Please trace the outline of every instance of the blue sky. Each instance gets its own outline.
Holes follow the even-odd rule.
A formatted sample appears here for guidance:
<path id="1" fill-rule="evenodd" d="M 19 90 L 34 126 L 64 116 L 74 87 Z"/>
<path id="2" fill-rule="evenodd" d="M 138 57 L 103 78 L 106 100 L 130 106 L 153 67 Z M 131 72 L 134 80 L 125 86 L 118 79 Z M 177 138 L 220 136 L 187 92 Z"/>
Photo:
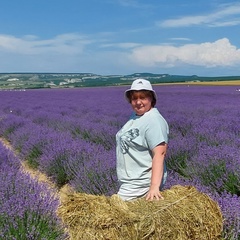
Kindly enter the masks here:
<path id="1" fill-rule="evenodd" d="M 219 76 L 240 75 L 240 1 L 222 0 L 202 0 L 198 1 L 188 0 L 20 0 L 5 0 L 0 3 L 0 72 L 84 72 L 107 75 L 116 74 L 130 74 L 138 72 L 164 73 L 171 74 L 209 76 Z"/>

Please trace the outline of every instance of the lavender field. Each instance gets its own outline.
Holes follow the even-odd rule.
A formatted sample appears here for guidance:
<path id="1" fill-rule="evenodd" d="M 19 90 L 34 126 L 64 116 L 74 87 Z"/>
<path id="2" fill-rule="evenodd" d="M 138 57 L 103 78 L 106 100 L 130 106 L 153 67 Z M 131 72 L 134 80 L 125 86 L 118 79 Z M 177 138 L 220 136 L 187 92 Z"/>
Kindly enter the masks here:
<path id="1" fill-rule="evenodd" d="M 23 174 L 20 170 L 20 161 L 26 161 L 28 165 L 43 172 L 60 188 L 67 184 L 73 187 L 76 191 L 94 194 L 112 195 L 117 192 L 118 186 L 115 168 L 115 134 L 127 120 L 131 112 L 131 107 L 124 99 L 123 94 L 127 87 L 118 87 L 34 90 L 20 91 L 0 91 L 0 137 L 10 142 L 17 156 L 13 155 L 10 151 L 0 145 L 0 185 L 0 231 L 8 239 L 37 239 L 30 236 L 37 236 L 41 239 L 60 239 L 67 238 L 63 232 L 63 227 L 55 214 L 56 209 L 59 203 L 50 190 L 45 186 L 30 180 L 28 176 Z M 166 160 L 169 171 L 169 176 L 165 189 L 177 184 L 195 186 L 200 191 L 206 193 L 219 203 L 224 219 L 223 239 L 233 240 L 240 238 L 240 93 L 237 86 L 228 86 L 160 85 L 155 87 L 158 97 L 156 106 L 168 122 L 170 127 L 169 146 Z M 52 231 L 53 236 L 46 236 L 45 227 L 39 228 L 43 223 Z M 14 232 L 10 226 L 19 226 Z"/>

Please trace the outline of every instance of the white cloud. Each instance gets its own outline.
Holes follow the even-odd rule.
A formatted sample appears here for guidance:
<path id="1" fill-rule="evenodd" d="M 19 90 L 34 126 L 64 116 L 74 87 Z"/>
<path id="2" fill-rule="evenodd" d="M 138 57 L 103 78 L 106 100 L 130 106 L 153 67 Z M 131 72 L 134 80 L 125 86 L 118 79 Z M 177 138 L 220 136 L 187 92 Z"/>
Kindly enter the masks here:
<path id="1" fill-rule="evenodd" d="M 102 40 L 90 39 L 90 37 L 72 33 L 74 34 L 65 34 L 59 35 L 51 39 L 42 40 L 35 36 L 28 35 L 21 38 L 7 35 L 0 35 L 0 52 L 1 56 L 0 61 L 1 71 L 6 72 L 18 71 L 33 72 L 92 72 L 102 74 L 106 73 L 111 74 L 115 73 L 119 74 L 126 71 L 130 72 L 153 71 L 160 68 L 168 68 L 177 69 L 180 65 L 183 71 L 191 66 L 204 68 L 217 67 L 221 69 L 228 67 L 232 68 L 240 64 L 240 50 L 230 43 L 227 38 L 220 39 L 214 42 L 207 42 L 199 44 L 183 44 L 180 46 L 162 44 L 160 45 L 146 45 L 132 42 L 112 43 L 106 39 Z M 190 39 L 180 38 L 178 40 L 188 41 Z"/>
<path id="2" fill-rule="evenodd" d="M 228 66 L 240 64 L 240 50 L 231 44 L 227 38 L 223 38 L 211 43 L 212 42 L 208 42 L 200 44 L 188 44 L 178 47 L 171 46 L 153 45 L 139 47 L 134 49 L 130 55 L 130 59 L 134 62 L 142 66 L 156 67 L 154 66 L 169 67 L 177 66 L 180 64 L 187 64 L 191 65 L 207 67 Z"/>
<path id="3" fill-rule="evenodd" d="M 191 41 L 191 39 L 189 38 L 179 37 L 175 37 L 177 38 L 170 38 L 170 40 L 179 41 Z"/>
<path id="4" fill-rule="evenodd" d="M 18 38 L 13 36 L 7 35 L 0 35 L 0 51 L 18 54 L 29 55 L 54 53 L 55 54 L 66 54 L 68 55 L 80 53 L 83 51 L 84 46 L 91 43 L 91 41 L 85 37 L 77 34 L 72 33 L 70 34 L 64 34 L 56 36 L 55 38 L 44 40 L 39 39 L 35 36 L 29 35 L 21 37 L 23 38 Z"/>
<path id="5" fill-rule="evenodd" d="M 101 47 L 104 48 L 113 48 L 128 49 L 140 46 L 142 45 L 138 43 L 134 43 L 128 42 L 126 43 L 116 43 L 102 44 Z"/>
<path id="6" fill-rule="evenodd" d="M 234 19 L 230 21 L 220 21 L 211 23 L 207 26 L 212 27 L 228 27 L 233 26 L 240 25 L 240 19 Z"/>
<path id="7" fill-rule="evenodd" d="M 228 5 L 227 4 L 220 6 L 218 10 L 212 13 L 204 15 L 188 16 L 181 17 L 173 19 L 169 19 L 161 22 L 156 22 L 157 26 L 162 27 L 186 27 L 194 25 L 203 25 L 219 27 L 222 26 L 229 26 L 238 25 L 240 24 L 239 19 L 240 18 L 236 19 L 233 17 L 236 15 L 240 15 L 240 3 L 236 3 L 234 4 L 232 3 Z M 230 18 L 231 19 L 226 19 L 226 18 Z"/>

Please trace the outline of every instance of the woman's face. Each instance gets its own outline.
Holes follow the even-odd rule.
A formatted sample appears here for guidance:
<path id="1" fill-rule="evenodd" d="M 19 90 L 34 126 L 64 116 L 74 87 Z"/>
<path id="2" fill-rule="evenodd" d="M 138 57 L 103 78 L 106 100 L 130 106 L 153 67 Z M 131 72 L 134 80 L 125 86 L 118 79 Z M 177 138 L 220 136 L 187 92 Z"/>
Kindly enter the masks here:
<path id="1" fill-rule="evenodd" d="M 146 92 L 140 91 L 133 91 L 132 96 L 131 94 L 130 102 L 133 109 L 137 115 L 142 115 L 148 111 L 152 108 L 152 97 L 145 93 Z"/>

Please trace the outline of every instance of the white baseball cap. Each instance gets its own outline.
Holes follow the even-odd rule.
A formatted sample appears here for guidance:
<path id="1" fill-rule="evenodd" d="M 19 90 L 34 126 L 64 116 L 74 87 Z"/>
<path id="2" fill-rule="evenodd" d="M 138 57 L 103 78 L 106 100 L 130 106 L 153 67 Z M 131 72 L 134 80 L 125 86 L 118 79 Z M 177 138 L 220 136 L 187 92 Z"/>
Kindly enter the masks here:
<path id="1" fill-rule="evenodd" d="M 153 92 L 153 94 L 155 98 L 156 99 L 157 99 L 155 91 L 153 89 L 151 84 L 148 80 L 139 78 L 139 79 L 134 80 L 131 86 L 131 88 L 125 91 L 125 97 L 129 102 L 128 96 L 127 98 L 127 94 L 129 91 L 133 91 L 136 90 L 134 91 L 147 90 Z"/>

